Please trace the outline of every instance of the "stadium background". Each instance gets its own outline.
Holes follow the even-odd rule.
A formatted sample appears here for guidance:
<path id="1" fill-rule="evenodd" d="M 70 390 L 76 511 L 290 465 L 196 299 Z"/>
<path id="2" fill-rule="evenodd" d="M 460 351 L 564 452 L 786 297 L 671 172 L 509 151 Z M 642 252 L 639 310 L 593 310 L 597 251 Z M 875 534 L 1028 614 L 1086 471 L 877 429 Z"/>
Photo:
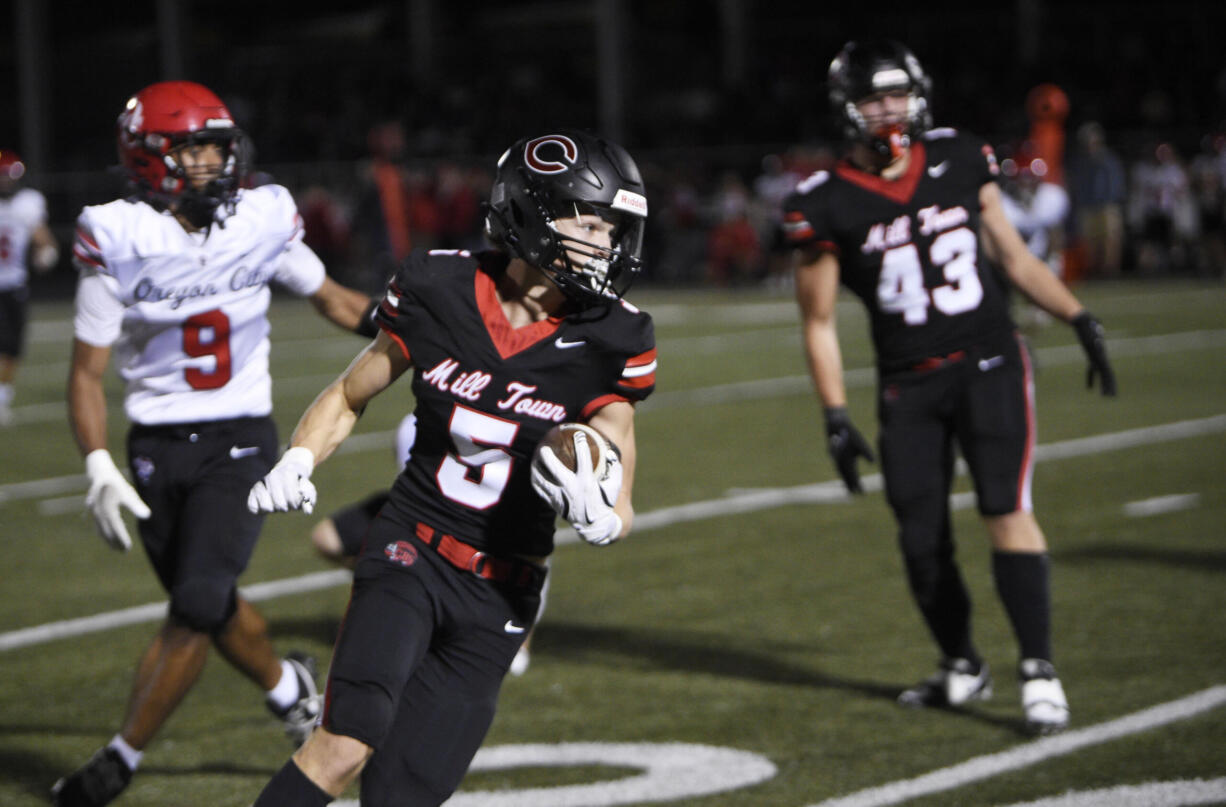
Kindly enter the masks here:
<path id="1" fill-rule="evenodd" d="M 731 273 L 710 268 L 711 230 L 720 224 L 728 184 L 743 183 L 751 190 L 767 155 L 782 155 L 803 172 L 828 157 L 837 133 L 829 125 L 822 78 L 830 58 L 846 39 L 883 34 L 907 41 L 935 79 L 936 121 L 969 129 L 1007 150 L 1027 135 L 1026 94 L 1039 83 L 1055 83 L 1069 95 L 1068 143 L 1081 123 L 1097 119 L 1127 165 L 1164 140 L 1189 160 L 1226 121 L 1226 64 L 1221 50 L 1226 4 L 1183 0 L 1165 3 L 1019 0 L 1008 4 L 838 4 L 772 0 L 564 0 L 491 4 L 475 1 L 350 2 L 329 8 L 302 3 L 169 0 L 82 4 L 60 0 L 7 0 L 8 42 L 0 58 L 0 84 L 12 92 L 0 112 L 0 145 L 16 146 L 31 165 L 30 182 L 48 194 L 53 225 L 66 237 L 80 205 L 112 198 L 120 186 L 104 169 L 114 163 L 113 122 L 126 97 L 149 82 L 174 76 L 199 80 L 220 93 L 256 144 L 258 167 L 295 192 L 301 204 L 345 229 L 326 234 L 324 222 L 308 220 L 309 234 L 339 278 L 377 287 L 387 266 L 369 270 L 379 247 L 368 230 L 377 212 L 368 197 L 372 148 L 398 122 L 406 184 L 429 195 L 447 181 L 479 196 L 488 185 L 487 165 L 507 144 L 530 131 L 564 125 L 594 128 L 624 142 L 644 168 L 654 211 L 646 281 L 661 284 L 727 282 Z M 414 244 L 454 247 L 473 243 L 476 219 L 468 199 L 467 230 L 444 224 L 414 234 Z M 37 281 L 37 291 L 64 293 L 73 276 L 65 260 L 55 275 Z M 760 211 L 753 213 L 760 241 L 770 239 Z"/>
<path id="2" fill-rule="evenodd" d="M 260 168 L 293 189 L 304 206 L 322 189 L 349 218 L 351 240 L 332 267 L 377 284 L 359 214 L 369 193 L 371 131 L 401 121 L 405 178 L 435 180 L 441 164 L 481 172 L 513 137 L 560 123 L 603 127 L 612 118 L 647 172 L 656 230 L 645 283 L 631 296 L 657 319 L 661 386 L 637 418 L 640 460 L 635 537 L 607 551 L 566 543 L 556 552 L 551 599 L 526 677 L 508 681 L 488 744 L 643 743 L 650 754 L 677 742 L 753 752 L 778 768 L 764 783 L 673 803 L 690 807 L 799 807 L 816 804 L 982 807 L 1125 785 L 1164 788 L 1143 804 L 1192 804 L 1171 794 L 1196 779 L 1216 790 L 1195 803 L 1226 805 L 1226 680 L 1226 486 L 1225 288 L 1218 278 L 1132 276 L 1080 285 L 1077 292 L 1106 323 L 1122 396 L 1108 403 L 1084 390 L 1084 359 L 1069 328 L 1035 329 L 1040 429 L 1035 497 L 1053 548 L 1057 659 L 1074 707 L 1076 749 L 1059 754 L 1022 731 L 1008 623 L 992 592 L 988 556 L 964 476 L 957 481 L 954 518 L 983 650 L 994 664 L 998 697 L 965 713 L 898 710 L 893 697 L 933 664 L 933 652 L 906 593 L 890 516 L 879 489 L 848 500 L 824 452 L 818 408 L 803 366 L 792 296 L 768 283 L 724 288 L 665 249 L 689 241 L 700 251 L 727 173 L 748 186 L 763 170 L 763 155 L 831 145 L 818 78 L 842 41 L 873 31 L 908 40 L 934 77 L 936 116 L 1007 144 L 1025 134 L 1024 97 L 1039 81 L 1057 82 L 1071 98 L 1068 131 L 1097 118 L 1128 162 L 1162 139 L 1193 155 L 1224 118 L 1221 3 L 1031 3 L 968 11 L 960 4 L 896 7 L 779 2 L 407 3 L 353 3 L 326 13 L 287 3 L 23 2 L 4 4 L 11 25 L 0 68 L 12 102 L 0 112 L 0 136 L 30 156 L 64 246 L 79 207 L 115 194 L 113 119 L 132 90 L 176 74 L 215 86 L 257 143 Z M 85 478 L 64 417 L 72 274 L 66 259 L 53 275 L 36 278 L 29 351 L 18 382 L 17 425 L 0 436 L 0 805 L 45 805 L 47 787 L 110 736 L 163 596 L 139 552 L 119 556 L 99 542 L 81 506 Z M 122 806 L 246 805 L 290 751 L 249 685 L 217 659 L 155 744 Z M 278 590 L 262 604 L 279 647 L 307 649 L 326 663 L 349 589 L 341 581 L 313 591 L 303 583 L 329 573 L 306 539 L 314 517 L 270 517 L 244 584 Z M 274 412 L 284 440 L 302 409 L 361 347 L 356 337 L 323 326 L 302 300 L 278 299 L 273 306 Z M 373 403 L 347 447 L 317 471 L 321 514 L 366 495 L 395 473 L 388 443 L 409 396 L 402 387 Z M 532 764 L 469 775 L 464 791 L 594 785 L 615 802 L 639 767 L 602 758 L 585 765 Z M 839 307 L 852 407 L 870 439 L 874 436 L 872 353 L 863 312 L 850 300 Z M 624 44 L 606 51 L 592 20 L 620 9 Z M 118 378 L 108 372 L 111 445 L 124 444 Z M 610 103 L 598 61 L 619 65 L 622 104 Z M 945 788 L 881 798 L 881 787 L 937 779 Z M 974 760 L 992 775 L 960 783 L 957 772 Z M 1088 807 L 1127 803 L 1121 795 L 1060 802 Z M 1016 770 L 991 761 L 1011 754 L 1031 756 Z M 679 188 L 698 197 L 687 220 Z"/>

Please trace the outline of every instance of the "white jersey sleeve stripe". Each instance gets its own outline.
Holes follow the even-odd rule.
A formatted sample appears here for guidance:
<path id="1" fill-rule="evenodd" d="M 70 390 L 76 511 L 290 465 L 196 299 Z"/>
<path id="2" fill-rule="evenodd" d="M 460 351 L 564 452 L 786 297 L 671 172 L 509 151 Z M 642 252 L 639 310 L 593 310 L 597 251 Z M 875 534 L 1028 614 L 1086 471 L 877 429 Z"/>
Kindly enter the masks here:
<path id="1" fill-rule="evenodd" d="M 648 375 L 655 372 L 657 368 L 657 362 L 652 360 L 649 364 L 637 367 L 626 367 L 622 374 L 622 378 L 633 378 Z"/>

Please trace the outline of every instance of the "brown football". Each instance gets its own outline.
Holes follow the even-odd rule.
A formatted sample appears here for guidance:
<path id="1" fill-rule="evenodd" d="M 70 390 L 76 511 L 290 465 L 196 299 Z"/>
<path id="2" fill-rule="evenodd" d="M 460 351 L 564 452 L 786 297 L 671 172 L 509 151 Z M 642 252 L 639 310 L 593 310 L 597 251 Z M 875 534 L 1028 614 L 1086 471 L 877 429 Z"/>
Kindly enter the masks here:
<path id="1" fill-rule="evenodd" d="M 559 424 L 548 431 L 538 446 L 537 452 L 541 447 L 548 446 L 563 464 L 572 471 L 576 470 L 576 457 L 574 441 L 575 433 L 580 430 L 587 435 L 592 461 L 592 468 L 599 476 L 606 463 L 607 453 L 611 448 L 609 441 L 596 429 L 586 424 L 573 422 Z"/>

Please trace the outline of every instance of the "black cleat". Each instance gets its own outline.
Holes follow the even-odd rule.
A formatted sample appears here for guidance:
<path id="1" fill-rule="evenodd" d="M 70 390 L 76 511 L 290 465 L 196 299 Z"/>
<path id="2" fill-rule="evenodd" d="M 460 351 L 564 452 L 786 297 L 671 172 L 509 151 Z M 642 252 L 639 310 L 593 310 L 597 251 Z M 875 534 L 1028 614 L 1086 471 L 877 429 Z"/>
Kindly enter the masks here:
<path id="1" fill-rule="evenodd" d="M 115 799 L 130 783 L 134 772 L 127 767 L 118 752 L 108 746 L 99 750 L 80 768 L 68 776 L 57 781 L 51 791 L 52 804 L 58 807 L 102 807 Z"/>

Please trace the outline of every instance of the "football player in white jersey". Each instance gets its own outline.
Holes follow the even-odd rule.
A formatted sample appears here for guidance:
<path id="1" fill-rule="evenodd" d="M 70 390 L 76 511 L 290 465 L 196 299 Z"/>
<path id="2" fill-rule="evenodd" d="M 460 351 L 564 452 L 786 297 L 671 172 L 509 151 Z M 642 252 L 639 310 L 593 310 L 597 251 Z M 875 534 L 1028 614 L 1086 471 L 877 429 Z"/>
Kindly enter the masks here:
<path id="1" fill-rule="evenodd" d="M 46 201 L 39 191 L 21 185 L 26 170 L 24 163 L 14 151 L 0 149 L 0 426 L 8 425 L 12 420 L 13 384 L 23 350 L 28 298 L 28 283 L 27 260 L 38 272 L 48 271 L 56 264 L 59 254 L 55 239 L 47 224 Z"/>
<path id="2" fill-rule="evenodd" d="M 121 551 L 132 545 L 121 511 L 128 509 L 139 519 L 139 537 L 169 599 L 168 616 L 139 662 L 121 730 L 80 769 L 55 784 L 52 798 L 57 805 L 104 805 L 127 786 L 145 748 L 199 676 L 210 645 L 265 692 L 268 708 L 284 721 L 291 738 L 302 742 L 320 710 L 309 658 L 275 654 L 262 616 L 240 596 L 235 582 L 249 561 L 263 519 L 244 507 L 248 490 L 275 462 L 278 443 L 271 412 L 268 309 L 272 282 L 310 300 L 323 316 L 338 325 L 373 336 L 373 302 L 329 279 L 321 262 L 303 242 L 301 220 L 289 192 L 279 185 L 243 188 L 250 148 L 227 108 L 211 90 L 189 81 L 155 83 L 130 98 L 118 121 L 119 155 L 134 193 L 127 198 L 82 210 L 72 254 L 79 271 L 69 392 L 70 421 L 91 481 L 85 502 L 106 542 Z M 127 442 L 133 485 L 118 470 L 108 450 L 103 375 L 112 355 L 126 386 L 124 406 L 132 425 Z"/>

